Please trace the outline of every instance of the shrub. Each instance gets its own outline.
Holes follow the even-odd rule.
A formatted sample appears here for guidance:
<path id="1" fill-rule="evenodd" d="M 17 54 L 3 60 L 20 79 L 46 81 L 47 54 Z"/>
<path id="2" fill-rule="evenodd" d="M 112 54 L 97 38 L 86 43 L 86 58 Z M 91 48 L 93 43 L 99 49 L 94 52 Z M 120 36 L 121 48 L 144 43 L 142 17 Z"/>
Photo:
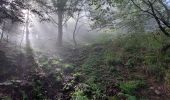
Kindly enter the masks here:
<path id="1" fill-rule="evenodd" d="M 124 83 L 120 83 L 120 86 L 119 86 L 122 91 L 127 94 L 133 95 L 136 91 L 137 90 L 145 86 L 145 82 L 143 81 L 137 80 L 139 81 L 129 81 Z"/>
<path id="2" fill-rule="evenodd" d="M 72 100 L 90 100 L 86 97 L 88 96 L 85 96 L 82 90 L 78 90 L 74 92 L 72 96 Z"/>
<path id="3" fill-rule="evenodd" d="M 117 64 L 121 64 L 121 58 L 120 55 L 117 54 L 115 54 L 113 50 L 109 50 L 109 49 L 105 51 L 105 52 L 103 56 L 104 56 L 104 60 L 107 65 L 117 65 Z M 111 48 L 110 48 L 111 49 Z"/>
<path id="4" fill-rule="evenodd" d="M 159 81 L 164 81 L 165 74 L 165 70 L 164 67 L 157 65 L 150 65 L 148 66 L 147 67 L 147 73 L 148 75 L 152 75 L 156 77 L 155 78 Z"/>
<path id="5" fill-rule="evenodd" d="M 169 89 L 170 87 L 170 70 L 169 68 L 166 72 L 166 75 L 165 80 L 166 84 L 168 87 Z"/>
<path id="6" fill-rule="evenodd" d="M 74 68 L 75 67 L 69 64 L 65 64 L 63 65 L 64 69 L 63 67 L 63 72 L 66 74 L 73 72 Z"/>

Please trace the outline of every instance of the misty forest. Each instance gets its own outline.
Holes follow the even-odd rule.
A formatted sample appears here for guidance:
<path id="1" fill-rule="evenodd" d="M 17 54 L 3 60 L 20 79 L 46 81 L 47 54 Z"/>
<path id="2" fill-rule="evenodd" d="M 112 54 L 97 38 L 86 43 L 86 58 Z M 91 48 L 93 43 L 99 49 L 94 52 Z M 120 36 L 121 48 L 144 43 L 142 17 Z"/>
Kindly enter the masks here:
<path id="1" fill-rule="evenodd" d="M 170 100 L 170 0 L 0 0 L 0 100 Z"/>

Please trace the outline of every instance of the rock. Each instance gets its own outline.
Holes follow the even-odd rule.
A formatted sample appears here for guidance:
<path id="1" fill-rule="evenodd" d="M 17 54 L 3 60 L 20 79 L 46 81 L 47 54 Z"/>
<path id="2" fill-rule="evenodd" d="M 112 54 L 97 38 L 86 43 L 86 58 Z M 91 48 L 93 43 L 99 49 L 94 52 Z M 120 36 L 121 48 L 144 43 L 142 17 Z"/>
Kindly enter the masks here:
<path id="1" fill-rule="evenodd" d="M 155 94 L 158 95 L 162 94 L 161 93 L 159 90 L 155 90 Z"/>
<path id="2" fill-rule="evenodd" d="M 155 88 L 153 87 L 148 88 L 151 90 L 152 90 Z"/>
<path id="3" fill-rule="evenodd" d="M 12 82 L 2 82 L 4 83 L 0 83 L 0 86 L 9 86 L 13 84 Z"/>
<path id="4" fill-rule="evenodd" d="M 163 88 L 159 87 L 157 88 L 160 90 Z"/>

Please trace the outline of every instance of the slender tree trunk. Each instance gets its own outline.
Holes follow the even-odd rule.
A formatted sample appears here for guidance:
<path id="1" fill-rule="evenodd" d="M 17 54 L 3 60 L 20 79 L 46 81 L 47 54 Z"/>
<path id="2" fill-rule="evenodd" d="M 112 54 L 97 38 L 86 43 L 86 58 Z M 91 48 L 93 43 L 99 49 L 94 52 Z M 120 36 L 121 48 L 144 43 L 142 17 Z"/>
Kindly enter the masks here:
<path id="1" fill-rule="evenodd" d="M 77 28 L 78 24 L 80 17 L 79 19 L 80 13 L 79 11 L 77 18 L 74 29 L 73 34 L 73 39 L 75 47 L 77 46 L 76 35 Z"/>
<path id="2" fill-rule="evenodd" d="M 76 24 L 73 34 L 73 39 L 75 47 L 77 46 L 76 35 L 76 31 L 78 22 L 77 20 Z"/>
<path id="3" fill-rule="evenodd" d="M 3 26 L 1 36 L 1 41 L 3 39 L 4 35 L 5 26 L 5 22 L 4 21 L 2 28 Z"/>
<path id="4" fill-rule="evenodd" d="M 62 46 L 62 42 L 63 34 L 63 23 L 62 25 L 63 19 L 63 13 L 60 9 L 58 12 L 58 44 L 57 42 L 58 46 Z"/>
<path id="5" fill-rule="evenodd" d="M 29 8 L 27 11 L 26 19 L 26 23 L 25 27 L 26 29 L 26 44 L 28 39 L 29 41 Z"/>

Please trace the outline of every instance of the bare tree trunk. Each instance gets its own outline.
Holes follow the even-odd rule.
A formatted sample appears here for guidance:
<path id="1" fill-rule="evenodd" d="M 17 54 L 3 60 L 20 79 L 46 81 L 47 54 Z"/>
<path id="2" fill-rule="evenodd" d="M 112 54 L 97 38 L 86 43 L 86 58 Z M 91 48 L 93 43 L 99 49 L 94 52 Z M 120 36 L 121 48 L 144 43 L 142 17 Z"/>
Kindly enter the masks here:
<path id="1" fill-rule="evenodd" d="M 73 39 L 75 47 L 77 46 L 76 36 L 76 32 L 78 24 L 80 17 L 79 19 L 80 13 L 79 11 L 78 14 L 75 26 L 73 33 Z"/>
<path id="2" fill-rule="evenodd" d="M 78 19 L 76 22 L 75 28 L 73 34 L 73 39 L 75 47 L 77 46 L 76 36 L 76 32 L 78 23 Z"/>
<path id="3" fill-rule="evenodd" d="M 29 40 L 29 8 L 27 12 L 26 24 L 25 29 L 26 27 L 26 43 L 27 45 L 27 41 Z"/>
<path id="4" fill-rule="evenodd" d="M 5 26 L 5 22 L 4 21 L 2 28 L 3 26 L 1 36 L 1 41 L 3 39 L 4 35 Z"/>
<path id="5" fill-rule="evenodd" d="M 58 46 L 62 46 L 62 42 L 63 34 L 63 23 L 62 25 L 63 21 L 63 11 L 59 10 L 58 13 L 58 44 L 57 42 Z"/>

